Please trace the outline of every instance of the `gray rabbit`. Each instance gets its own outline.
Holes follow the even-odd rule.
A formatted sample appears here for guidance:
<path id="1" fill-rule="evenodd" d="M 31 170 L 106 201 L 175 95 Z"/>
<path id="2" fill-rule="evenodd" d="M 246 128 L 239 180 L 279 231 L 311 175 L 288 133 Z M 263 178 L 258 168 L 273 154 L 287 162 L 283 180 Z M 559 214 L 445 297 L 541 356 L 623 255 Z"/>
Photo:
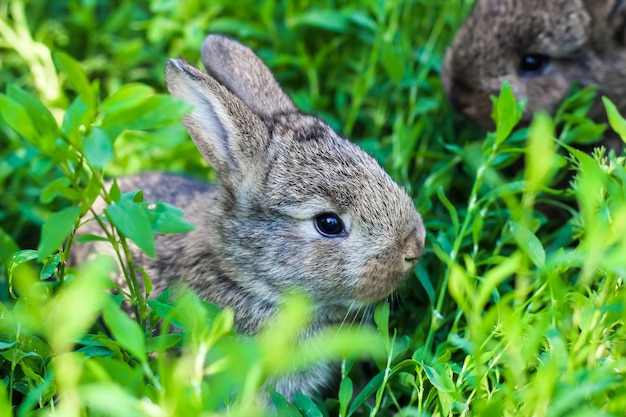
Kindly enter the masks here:
<path id="1" fill-rule="evenodd" d="M 300 112 L 279 86 L 270 71 L 250 49 L 226 37 L 210 34 L 202 45 L 202 59 L 208 75 L 181 59 L 169 59 L 164 76 L 170 93 L 195 105 L 194 110 L 183 120 L 199 151 L 218 173 L 218 184 L 212 185 L 175 175 L 152 173 L 118 179 L 121 190 L 143 189 L 145 201 L 163 201 L 182 207 L 187 220 L 196 225 L 196 229 L 186 234 L 157 236 L 157 258 L 152 260 L 133 248 L 133 260 L 150 275 L 156 294 L 177 280 L 184 282 L 203 299 L 234 310 L 236 329 L 247 334 L 254 334 L 271 321 L 283 292 L 293 289 L 304 290 L 315 304 L 312 323 L 304 332 L 306 337 L 333 323 L 340 323 L 353 308 L 364 306 L 389 295 L 402 283 L 421 257 L 424 245 L 425 229 L 411 199 L 383 170 L 375 160 L 355 145 L 343 139 L 320 119 Z M 298 374 L 277 377 L 270 382 L 290 401 L 298 391 L 310 395 L 329 382 L 333 373 L 329 364 L 321 364 Z"/>
<path id="2" fill-rule="evenodd" d="M 492 128 L 490 95 L 497 95 L 503 82 L 508 80 L 517 99 L 528 99 L 523 119 L 526 123 L 539 108 L 553 113 L 564 99 L 573 83 L 578 82 L 583 86 L 600 85 L 598 96 L 605 95 L 612 99 L 622 112 L 626 112 L 626 0 L 477 0 L 469 16 L 456 35 L 446 54 L 443 71 L 443 80 L 446 93 L 453 106 L 485 129 Z M 596 121 L 607 120 L 601 101 L 597 100 L 589 114 Z"/>

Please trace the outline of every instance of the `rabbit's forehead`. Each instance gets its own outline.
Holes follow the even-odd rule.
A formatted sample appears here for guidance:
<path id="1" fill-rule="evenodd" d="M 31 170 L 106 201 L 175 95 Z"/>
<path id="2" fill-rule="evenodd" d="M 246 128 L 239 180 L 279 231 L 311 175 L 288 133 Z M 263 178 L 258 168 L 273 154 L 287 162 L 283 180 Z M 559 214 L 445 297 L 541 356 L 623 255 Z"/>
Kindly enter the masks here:
<path id="1" fill-rule="evenodd" d="M 459 68 L 471 69 L 478 62 L 485 62 L 491 65 L 476 67 L 476 70 L 484 71 L 491 75 L 498 75 L 510 70 L 509 66 L 517 66 L 519 58 L 526 54 L 545 54 L 554 57 L 567 56 L 583 47 L 588 40 L 590 29 L 590 17 L 580 0 L 528 0 L 522 1 L 500 0 L 477 1 L 475 8 L 455 39 L 455 59 Z"/>
<path id="2" fill-rule="evenodd" d="M 348 216 L 354 225 L 372 232 L 391 233 L 405 229 L 415 222 L 417 214 L 410 198 L 384 171 L 376 161 L 355 145 L 341 138 L 327 126 L 325 131 L 307 135 L 301 132 L 290 137 L 275 137 L 276 144 L 265 181 L 263 196 L 266 204 L 284 211 L 295 217 L 307 218 L 329 211 Z"/>

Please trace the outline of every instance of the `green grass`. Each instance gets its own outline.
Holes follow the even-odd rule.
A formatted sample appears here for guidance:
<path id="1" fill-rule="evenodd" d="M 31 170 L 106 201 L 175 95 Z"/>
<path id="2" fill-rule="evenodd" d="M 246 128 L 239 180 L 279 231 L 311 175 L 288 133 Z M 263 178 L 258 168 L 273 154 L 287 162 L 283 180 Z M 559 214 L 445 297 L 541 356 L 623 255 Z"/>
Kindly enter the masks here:
<path id="1" fill-rule="evenodd" d="M 598 151 L 586 155 L 575 147 L 598 139 L 604 128 L 584 118 L 593 90 L 576 91 L 554 118 L 539 114 L 529 129 L 515 129 L 519 107 L 506 86 L 496 104 L 497 131 L 485 135 L 451 112 L 443 96 L 439 69 L 446 46 L 471 4 L 460 1 L 187 1 L 11 1 L 0 4 L 0 415 L 189 416 L 225 414 L 225 402 L 235 416 L 263 415 L 255 394 L 271 372 L 285 372 L 328 357 L 342 360 L 338 391 L 323 398 L 297 397 L 294 407 L 273 395 L 279 415 L 308 416 L 619 416 L 626 410 L 626 292 L 622 286 L 626 268 L 626 172 L 624 159 Z M 146 336 L 138 323 L 120 311 L 121 297 L 107 295 L 109 263 L 104 257 L 72 269 L 65 264 L 78 220 L 99 193 L 116 200 L 117 192 L 102 189 L 103 179 L 150 169 L 183 172 L 208 180 L 214 178 L 182 128 L 180 104 L 164 94 L 163 69 L 167 57 L 181 56 L 199 65 L 199 45 L 210 31 L 231 35 L 257 51 L 301 109 L 320 115 L 336 129 L 374 155 L 413 196 L 428 231 L 425 255 L 395 304 L 380 303 L 373 328 L 331 330 L 304 346 L 291 347 L 290 338 L 303 324 L 301 310 L 307 302 L 294 298 L 272 331 L 255 338 L 240 339 L 232 333 L 232 312 L 222 312 L 189 294 L 171 304 L 166 294 L 137 305 L 139 321 L 178 327 L 177 333 Z M 610 119 L 616 131 L 624 133 L 625 121 L 614 112 Z M 149 249 L 152 234 L 138 236 Z"/>

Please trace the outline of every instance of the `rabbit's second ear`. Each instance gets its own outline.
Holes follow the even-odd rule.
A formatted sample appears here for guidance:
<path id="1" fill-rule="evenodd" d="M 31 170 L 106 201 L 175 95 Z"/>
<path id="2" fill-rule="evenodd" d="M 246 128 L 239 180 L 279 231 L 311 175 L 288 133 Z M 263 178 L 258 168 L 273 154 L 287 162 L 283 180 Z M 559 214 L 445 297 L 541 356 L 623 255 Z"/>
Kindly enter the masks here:
<path id="1" fill-rule="evenodd" d="M 610 20 L 612 24 L 616 31 L 615 38 L 623 40 L 626 39 L 626 0 L 615 0 L 615 3 L 611 12 Z"/>
<path id="2" fill-rule="evenodd" d="M 255 171 L 262 168 L 269 139 L 269 134 L 265 125 L 243 102 L 210 76 L 181 59 L 169 59 L 166 66 L 165 77 L 169 93 L 194 105 L 194 109 L 182 119 L 198 149 L 206 160 L 217 171 L 220 182 L 227 186 L 237 187 L 241 182 L 260 176 Z"/>
<path id="3" fill-rule="evenodd" d="M 202 44 L 202 60 L 208 72 L 245 102 L 255 114 L 268 116 L 273 114 L 295 112 L 296 108 L 292 101 L 282 90 L 270 71 L 261 60 L 252 50 L 236 41 L 224 36 L 212 34 L 208 36 Z"/>
<path id="4" fill-rule="evenodd" d="M 626 0 L 616 0 L 616 2 L 613 8 L 612 14 L 615 15 L 617 14 L 622 15 L 626 12 Z"/>

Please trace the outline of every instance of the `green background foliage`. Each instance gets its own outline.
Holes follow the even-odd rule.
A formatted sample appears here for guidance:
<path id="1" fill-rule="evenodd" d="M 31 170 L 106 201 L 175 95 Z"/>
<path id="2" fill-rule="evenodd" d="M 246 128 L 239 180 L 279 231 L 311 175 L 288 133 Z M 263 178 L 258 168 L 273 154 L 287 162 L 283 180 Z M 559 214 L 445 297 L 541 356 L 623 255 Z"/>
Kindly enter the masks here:
<path id="1" fill-rule="evenodd" d="M 472 4 L 462 0 L 244 1 L 6 1 L 0 6 L 0 415 L 212 415 L 229 409 L 233 415 L 265 415 L 256 393 L 271 372 L 287 372 L 324 358 L 342 359 L 337 387 L 323 398 L 297 397 L 292 406 L 274 392 L 269 394 L 281 415 L 525 416 L 621 416 L 626 408 L 626 346 L 623 278 L 626 271 L 626 177 L 623 158 L 597 151 L 586 153 L 576 149 L 598 140 L 606 127 L 584 118 L 595 91 L 574 91 L 554 117 L 539 114 L 529 128 L 516 128 L 521 108 L 506 85 L 494 106 L 495 132 L 480 132 L 451 111 L 443 95 L 440 73 L 445 48 Z M 133 268 L 125 269 L 135 304 L 135 321 L 120 310 L 121 296 L 108 295 L 111 264 L 107 257 L 67 266 L 77 224 L 99 194 L 110 204 L 106 219 L 148 253 L 154 250 L 153 232 L 182 232 L 188 228 L 176 208 L 162 204 L 150 218 L 141 193 L 121 194 L 118 188 L 103 187 L 103 179 L 148 170 L 182 172 L 208 181 L 216 177 L 199 155 L 179 120 L 189 106 L 166 95 L 162 74 L 166 58 L 180 56 L 199 66 L 200 44 L 208 32 L 231 35 L 257 52 L 301 109 L 318 115 L 376 157 L 394 178 L 408 189 L 424 219 L 428 233 L 424 258 L 392 304 L 381 303 L 375 311 L 375 328 L 333 329 L 302 346 L 292 347 L 291 338 L 303 324 L 306 301 L 293 297 L 273 329 L 256 338 L 240 338 L 232 333 L 232 317 L 188 293 L 172 303 L 167 292 L 148 301 Z M 610 102 L 605 102 L 615 131 L 623 135 L 626 124 Z M 129 244 L 109 227 L 108 239 L 119 254 L 127 251 Z M 176 332 L 147 333 L 157 323 Z"/>

